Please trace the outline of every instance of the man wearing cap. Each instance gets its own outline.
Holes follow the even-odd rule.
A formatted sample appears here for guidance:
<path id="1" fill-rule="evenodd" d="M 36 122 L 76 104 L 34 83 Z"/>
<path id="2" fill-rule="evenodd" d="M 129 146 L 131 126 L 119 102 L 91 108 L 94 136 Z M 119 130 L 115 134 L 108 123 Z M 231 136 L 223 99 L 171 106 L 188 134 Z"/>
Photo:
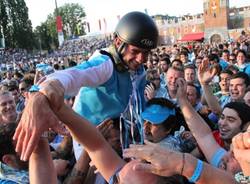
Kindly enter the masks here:
<path id="1" fill-rule="evenodd" d="M 57 118 L 55 113 L 61 108 L 64 95 L 73 96 L 78 93 L 74 106 L 74 110 L 82 116 L 94 124 L 97 125 L 107 118 L 116 118 L 123 114 L 123 119 L 131 118 L 135 121 L 143 109 L 144 103 L 145 72 L 142 65 L 146 60 L 151 49 L 157 47 L 158 37 L 158 30 L 153 20 L 146 14 L 139 12 L 130 12 L 120 19 L 115 31 L 113 44 L 106 50 L 97 51 L 90 59 L 82 64 L 70 69 L 55 72 L 47 77 L 47 80 L 40 85 L 33 88 L 33 91 L 40 91 L 34 93 L 28 103 L 25 109 L 20 123 L 14 138 L 19 139 L 16 150 L 22 153 L 23 159 L 28 159 L 37 141 L 37 139 L 47 128 L 58 128 Z M 139 131 L 142 135 L 142 131 Z"/>
<path id="2" fill-rule="evenodd" d="M 183 132 L 179 132 L 179 134 L 173 135 L 180 129 L 180 125 L 177 118 L 174 104 L 170 101 L 166 99 L 162 98 L 154 98 L 150 100 L 149 100 L 145 109 L 142 113 L 141 116 L 144 121 L 144 129 L 145 139 L 152 142 L 157 143 L 166 148 L 168 148 L 177 151 L 183 151 L 183 146 L 182 148 L 183 139 L 182 141 L 180 134 Z"/>

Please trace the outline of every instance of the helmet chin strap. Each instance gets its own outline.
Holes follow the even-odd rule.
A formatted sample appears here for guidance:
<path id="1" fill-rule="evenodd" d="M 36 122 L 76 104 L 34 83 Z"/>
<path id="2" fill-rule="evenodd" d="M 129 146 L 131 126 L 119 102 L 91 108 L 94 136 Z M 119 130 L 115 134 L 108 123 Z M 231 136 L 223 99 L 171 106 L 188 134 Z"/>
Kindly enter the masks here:
<path id="1" fill-rule="evenodd" d="M 123 41 L 117 49 L 118 54 L 121 56 L 123 51 L 124 51 L 124 49 L 126 45 L 125 41 L 124 43 Z M 121 57 L 121 59 L 122 59 L 122 58 Z"/>
<path id="2" fill-rule="evenodd" d="M 110 51 L 115 61 L 115 64 L 118 70 L 118 71 L 123 72 L 127 71 L 129 69 L 127 65 L 126 64 L 123 59 L 122 54 L 123 53 L 126 46 L 126 43 L 124 42 L 122 42 L 117 49 L 114 44 L 110 47 Z"/>

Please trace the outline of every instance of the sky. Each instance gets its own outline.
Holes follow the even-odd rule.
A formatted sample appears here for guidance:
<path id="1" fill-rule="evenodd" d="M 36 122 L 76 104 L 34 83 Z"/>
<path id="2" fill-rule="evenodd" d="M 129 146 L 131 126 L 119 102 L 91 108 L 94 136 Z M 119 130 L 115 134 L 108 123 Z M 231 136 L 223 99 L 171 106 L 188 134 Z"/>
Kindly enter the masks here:
<path id="1" fill-rule="evenodd" d="M 106 31 L 110 31 L 113 30 L 118 20 L 117 16 L 121 16 L 125 14 L 130 11 L 140 11 L 145 12 L 146 8 L 149 15 L 162 14 L 167 14 L 173 16 L 178 16 L 186 14 L 195 14 L 203 12 L 203 5 L 202 0 L 57 0 L 58 7 L 66 3 L 78 3 L 83 6 L 86 13 L 86 21 L 90 22 L 90 26 L 91 32 L 99 31 L 99 25 L 98 20 L 100 19 L 103 23 L 105 18 L 106 24 Z M 29 10 L 29 18 L 31 19 L 33 27 L 34 28 L 39 25 L 46 20 L 48 14 L 53 13 L 55 6 L 55 0 L 42 0 L 38 1 L 32 0 L 25 0 L 27 6 Z M 230 7 L 235 7 L 250 6 L 250 0 L 230 0 Z"/>

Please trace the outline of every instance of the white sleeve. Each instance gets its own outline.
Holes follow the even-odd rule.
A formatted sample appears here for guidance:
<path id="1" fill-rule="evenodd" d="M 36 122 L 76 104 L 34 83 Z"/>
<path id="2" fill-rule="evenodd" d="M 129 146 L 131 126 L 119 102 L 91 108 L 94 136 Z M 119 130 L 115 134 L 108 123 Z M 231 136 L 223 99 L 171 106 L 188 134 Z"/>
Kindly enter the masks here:
<path id="1" fill-rule="evenodd" d="M 49 80 L 56 79 L 60 81 L 63 86 L 65 90 L 65 95 L 74 96 L 78 93 L 79 89 L 84 86 L 93 87 L 99 86 L 100 85 L 104 83 L 109 80 L 113 72 L 113 63 L 111 59 L 107 61 L 103 62 L 100 64 L 96 66 L 86 67 L 82 69 L 77 67 L 72 68 L 64 70 L 58 71 L 49 75 L 46 80 Z"/>

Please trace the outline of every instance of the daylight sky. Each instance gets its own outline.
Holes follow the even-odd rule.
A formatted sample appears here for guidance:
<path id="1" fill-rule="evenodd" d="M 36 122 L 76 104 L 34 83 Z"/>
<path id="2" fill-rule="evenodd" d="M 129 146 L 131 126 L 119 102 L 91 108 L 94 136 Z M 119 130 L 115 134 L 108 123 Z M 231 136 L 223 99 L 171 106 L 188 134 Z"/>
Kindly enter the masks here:
<path id="1" fill-rule="evenodd" d="M 66 3 L 78 3 L 83 6 L 87 16 L 86 18 L 89 23 L 90 21 L 91 32 L 98 31 L 98 21 L 99 19 L 103 20 L 105 18 L 107 25 L 107 30 L 113 29 L 118 20 L 117 17 L 119 15 L 121 16 L 130 11 L 142 11 L 144 12 L 146 8 L 149 15 L 160 14 L 164 14 L 173 15 L 177 16 L 190 13 L 191 14 L 201 13 L 203 6 L 202 0 L 57 0 L 58 7 Z M 33 28 L 34 28 L 42 22 L 45 21 L 48 14 L 52 13 L 55 7 L 55 0 L 42 0 L 38 1 L 32 0 L 25 0 L 26 4 L 29 9 L 29 16 L 32 22 Z M 250 0 L 230 0 L 230 7 L 237 7 L 246 6 L 250 5 Z"/>

